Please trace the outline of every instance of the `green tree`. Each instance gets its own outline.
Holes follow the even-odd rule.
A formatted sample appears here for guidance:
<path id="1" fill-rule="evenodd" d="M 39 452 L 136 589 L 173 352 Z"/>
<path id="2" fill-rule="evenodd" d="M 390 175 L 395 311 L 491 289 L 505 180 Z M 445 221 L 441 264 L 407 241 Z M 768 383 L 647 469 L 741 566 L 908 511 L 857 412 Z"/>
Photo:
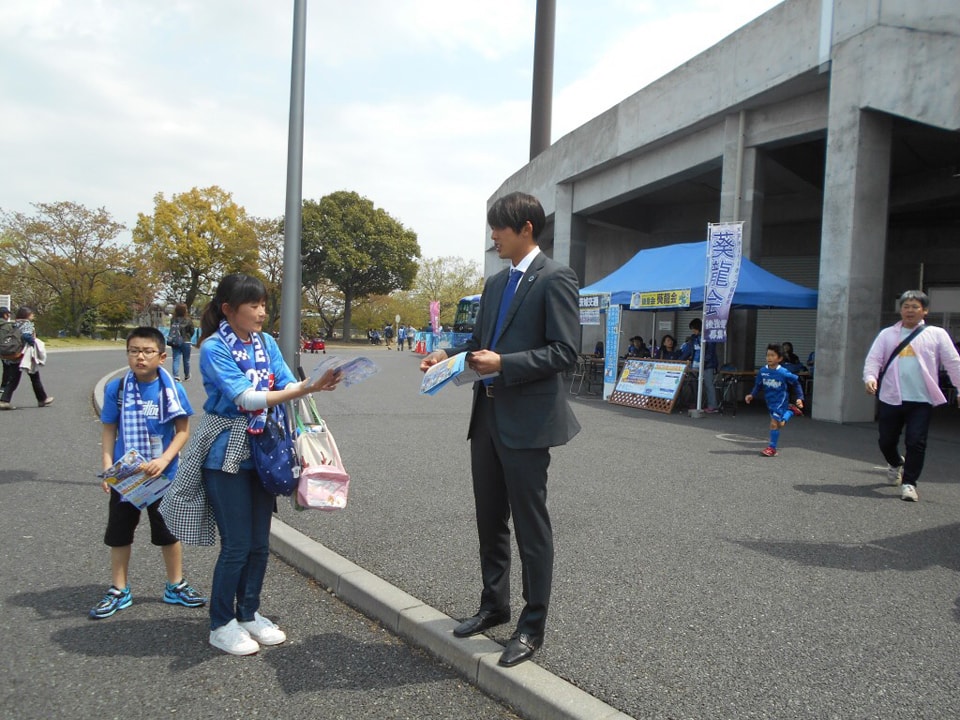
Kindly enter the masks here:
<path id="1" fill-rule="evenodd" d="M 23 280 L 15 292 L 24 294 L 16 301 L 32 303 L 40 313 L 52 315 L 45 322 L 55 319 L 75 335 L 80 335 L 86 322 L 119 291 L 115 280 L 136 263 L 131 249 L 117 242 L 117 238 L 126 227 L 115 221 L 103 207 L 94 211 L 73 202 L 34 203 L 37 215 L 3 212 L 0 216 L 0 250 L 6 266 L 16 265 Z M 147 278 L 141 278 L 141 286 L 148 296 L 152 291 Z"/>
<path id="2" fill-rule="evenodd" d="M 437 257 L 421 260 L 412 294 L 418 306 L 423 308 L 422 315 L 429 318 L 429 303 L 435 300 L 440 302 L 440 322 L 444 325 L 452 325 L 459 299 L 467 295 L 479 294 L 482 290 L 484 281 L 479 264 L 456 256 Z M 422 321 L 419 316 L 413 321 L 419 325 Z"/>
<path id="3" fill-rule="evenodd" d="M 330 281 L 324 278 L 319 278 L 315 283 L 303 286 L 304 310 L 317 316 L 319 323 L 327 333 L 333 333 L 335 326 L 343 321 L 345 304 L 342 292 Z M 355 300 L 354 310 L 357 304 Z"/>
<path id="4" fill-rule="evenodd" d="M 254 232 L 258 250 L 259 274 L 268 293 L 267 306 L 268 317 L 264 327 L 268 331 L 277 330 L 281 308 L 284 259 L 284 239 L 282 218 L 271 219 L 251 217 L 249 222 Z"/>
<path id="5" fill-rule="evenodd" d="M 208 294 L 224 274 L 231 272 L 257 273 L 257 232 L 248 220 L 245 209 L 233 201 L 231 194 L 216 186 L 174 194 L 168 201 L 161 192 L 154 197 L 154 211 L 152 215 L 139 214 L 133 233 L 133 241 L 144 248 L 167 287 L 170 301 L 182 301 L 192 308 L 199 294 Z"/>
<path id="6" fill-rule="evenodd" d="M 381 208 L 376 208 L 371 200 L 349 191 L 337 191 L 316 201 L 305 200 L 303 210 L 303 277 L 305 285 L 313 285 L 322 277 L 335 285 L 343 295 L 344 303 L 343 325 L 345 338 L 349 336 L 352 304 L 358 299 L 377 294 L 388 294 L 393 291 L 409 289 L 416 275 L 420 250 L 415 233 L 405 227 Z"/>

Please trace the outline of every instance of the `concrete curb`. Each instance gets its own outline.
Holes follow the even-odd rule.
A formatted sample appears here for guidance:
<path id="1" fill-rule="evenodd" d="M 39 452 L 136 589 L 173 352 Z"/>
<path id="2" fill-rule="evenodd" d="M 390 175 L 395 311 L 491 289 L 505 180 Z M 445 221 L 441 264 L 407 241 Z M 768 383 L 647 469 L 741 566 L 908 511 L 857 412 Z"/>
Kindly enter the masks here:
<path id="1" fill-rule="evenodd" d="M 339 598 L 379 622 L 389 631 L 431 652 L 488 694 L 504 701 L 532 720 L 632 720 L 630 717 L 531 662 L 509 669 L 500 667 L 497 662 L 504 647 L 482 635 L 466 639 L 455 638 L 452 634 L 456 621 L 337 554 L 274 517 L 271 532 L 271 550 L 284 561 L 320 582 Z"/>
<path id="2" fill-rule="evenodd" d="M 628 716 L 533 663 L 527 662 L 513 668 L 503 668 L 496 664 L 504 647 L 482 635 L 464 639 L 455 638 L 452 633 L 456 621 L 327 548 L 274 517 L 271 529 L 271 549 L 274 554 L 304 574 L 317 580 L 340 599 L 381 624 L 389 631 L 426 650 L 450 665 L 470 682 L 491 696 L 507 703 L 530 720 L 634 720 Z M 93 401 L 98 414 L 102 407 L 105 384 L 127 369 L 122 367 L 102 377 L 93 389 Z"/>

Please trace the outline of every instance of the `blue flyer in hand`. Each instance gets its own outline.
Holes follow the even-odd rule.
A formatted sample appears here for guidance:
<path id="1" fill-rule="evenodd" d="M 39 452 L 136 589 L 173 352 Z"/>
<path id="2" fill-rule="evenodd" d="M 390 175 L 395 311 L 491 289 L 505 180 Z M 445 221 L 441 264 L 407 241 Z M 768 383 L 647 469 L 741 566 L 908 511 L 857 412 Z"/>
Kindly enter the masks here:
<path id="1" fill-rule="evenodd" d="M 358 383 L 379 372 L 379 367 L 371 360 L 363 356 L 347 359 L 330 356 L 317 365 L 311 372 L 308 381 L 311 384 L 317 381 L 329 369 L 339 370 L 341 377 L 341 383 L 345 388 Z"/>
<path id="2" fill-rule="evenodd" d="M 468 353 L 461 353 L 440 362 L 430 367 L 425 373 L 421 385 L 420 394 L 433 395 L 450 382 L 458 386 L 487 378 L 496 377 L 500 372 L 482 375 L 473 370 L 466 364 Z"/>

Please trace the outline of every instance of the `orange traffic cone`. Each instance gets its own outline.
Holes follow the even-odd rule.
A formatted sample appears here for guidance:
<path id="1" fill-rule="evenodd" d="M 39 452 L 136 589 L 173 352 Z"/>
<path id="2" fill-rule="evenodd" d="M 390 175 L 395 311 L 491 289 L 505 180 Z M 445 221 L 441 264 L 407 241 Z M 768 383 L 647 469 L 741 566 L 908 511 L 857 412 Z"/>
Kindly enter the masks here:
<path id="1" fill-rule="evenodd" d="M 416 343 L 415 352 L 419 354 L 425 354 L 426 350 L 425 349 L 425 343 L 422 339 Z"/>

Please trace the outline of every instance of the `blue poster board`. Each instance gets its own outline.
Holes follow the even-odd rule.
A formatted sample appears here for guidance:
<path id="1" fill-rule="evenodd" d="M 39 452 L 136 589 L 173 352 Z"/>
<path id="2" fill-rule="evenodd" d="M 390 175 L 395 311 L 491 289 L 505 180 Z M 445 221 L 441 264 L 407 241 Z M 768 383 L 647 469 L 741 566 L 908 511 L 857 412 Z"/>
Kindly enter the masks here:
<path id="1" fill-rule="evenodd" d="M 666 413 L 671 413 L 678 394 L 687 368 L 687 363 L 650 360 L 626 360 L 615 388 L 609 399 L 611 403 Z"/>

